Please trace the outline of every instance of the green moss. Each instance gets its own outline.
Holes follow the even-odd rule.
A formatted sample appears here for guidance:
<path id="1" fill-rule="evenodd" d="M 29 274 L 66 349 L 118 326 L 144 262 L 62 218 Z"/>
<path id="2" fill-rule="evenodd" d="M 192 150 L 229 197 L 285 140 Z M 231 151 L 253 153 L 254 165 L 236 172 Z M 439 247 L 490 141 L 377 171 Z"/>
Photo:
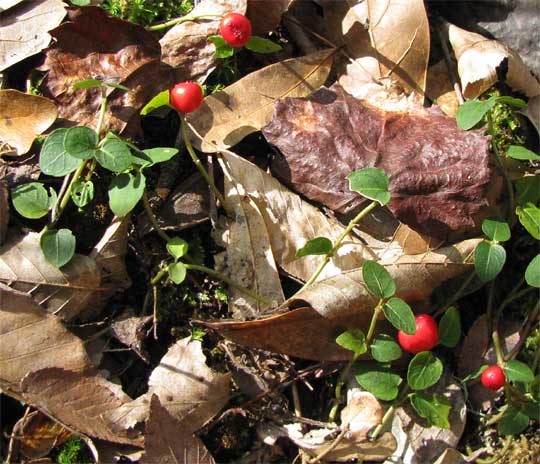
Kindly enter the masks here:
<path id="1" fill-rule="evenodd" d="M 145 26 L 155 22 L 163 21 L 182 16 L 188 13 L 193 7 L 193 2 L 190 0 L 164 0 L 160 1 L 152 0 L 105 0 L 102 5 L 103 8 L 113 15 L 132 22 Z"/>
<path id="2" fill-rule="evenodd" d="M 525 143 L 524 130 L 522 118 L 511 106 L 503 103 L 497 103 L 489 113 L 491 120 L 494 141 L 499 150 L 504 151 L 510 145 L 521 145 Z M 484 95 L 485 99 L 494 96 L 501 96 L 501 92 L 496 89 L 492 89 Z"/>
<path id="3" fill-rule="evenodd" d="M 80 437 L 72 437 L 65 442 L 60 448 L 56 458 L 56 464 L 76 464 L 93 463 L 93 460 L 84 443 Z"/>

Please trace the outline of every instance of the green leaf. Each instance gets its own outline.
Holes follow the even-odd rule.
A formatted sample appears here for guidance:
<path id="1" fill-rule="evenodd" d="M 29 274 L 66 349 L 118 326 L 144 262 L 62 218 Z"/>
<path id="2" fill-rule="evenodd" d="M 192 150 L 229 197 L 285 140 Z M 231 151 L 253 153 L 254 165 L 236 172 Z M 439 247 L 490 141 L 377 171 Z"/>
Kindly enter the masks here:
<path id="1" fill-rule="evenodd" d="M 167 250 L 171 256 L 173 256 L 176 260 L 180 258 L 186 254 L 190 245 L 186 241 L 179 237 L 174 237 L 168 241 L 166 246 Z"/>
<path id="2" fill-rule="evenodd" d="M 157 148 L 147 149 L 143 150 L 143 153 L 149 158 L 151 162 L 146 166 L 152 166 L 152 165 L 168 161 L 178 153 L 178 149 L 174 148 L 166 147 L 155 147 Z"/>
<path id="3" fill-rule="evenodd" d="M 525 272 L 525 280 L 529 286 L 534 287 L 540 288 L 540 254 L 531 260 Z"/>
<path id="4" fill-rule="evenodd" d="M 395 282 L 387 270 L 381 265 L 373 261 L 365 261 L 362 267 L 362 273 L 363 279 L 369 291 L 375 296 L 381 299 L 385 298 L 389 298 L 395 294 L 396 288 Z"/>
<path id="5" fill-rule="evenodd" d="M 110 207 L 114 214 L 120 217 L 124 216 L 132 210 L 141 198 L 144 192 L 145 186 L 145 177 L 139 172 L 135 176 L 130 173 L 125 173 L 117 175 L 110 184 L 108 194 Z"/>
<path id="6" fill-rule="evenodd" d="M 410 387 L 414 390 L 423 390 L 437 383 L 442 375 L 443 369 L 443 363 L 429 351 L 424 351 L 415 355 L 409 364 L 407 374 L 407 381 Z"/>
<path id="7" fill-rule="evenodd" d="M 185 264 L 181 262 L 176 262 L 170 265 L 169 265 L 167 269 L 169 274 L 169 278 L 176 284 L 182 283 L 185 279 L 187 271 Z"/>
<path id="8" fill-rule="evenodd" d="M 506 259 L 506 250 L 500 245 L 487 242 L 480 242 L 476 248 L 475 253 L 475 269 L 479 278 L 484 282 L 488 282 L 494 279 L 499 274 L 503 267 Z"/>
<path id="9" fill-rule="evenodd" d="M 467 101 L 460 106 L 456 116 L 458 126 L 464 130 L 469 130 L 478 124 L 489 110 L 496 104 L 496 100 L 493 97 L 485 101 L 482 101 L 475 99 Z"/>
<path id="10" fill-rule="evenodd" d="M 511 236 L 510 226 L 505 221 L 495 218 L 490 218 L 484 220 L 482 224 L 482 229 L 485 234 L 490 240 L 502 242 L 509 240 Z"/>
<path id="11" fill-rule="evenodd" d="M 383 311 L 387 319 L 395 328 L 404 332 L 410 335 L 414 334 L 416 331 L 416 323 L 414 314 L 411 308 L 406 302 L 399 298 L 392 298 L 386 302 L 383 307 Z"/>
<path id="12" fill-rule="evenodd" d="M 449 348 L 454 348 L 459 341 L 461 334 L 461 323 L 459 310 L 455 307 L 451 305 L 445 312 L 439 323 L 439 343 Z"/>
<path id="13" fill-rule="evenodd" d="M 395 342 L 393 338 L 386 334 L 380 334 L 376 336 L 371 345 L 371 351 L 373 358 L 377 361 L 385 363 L 387 362 L 391 362 L 400 358 L 402 354 L 402 351 L 399 345 Z"/>
<path id="14" fill-rule="evenodd" d="M 133 158 L 127 144 L 122 140 L 114 136 L 108 138 L 100 149 L 96 151 L 95 158 L 102 167 L 114 172 L 122 172 L 129 168 L 133 162 Z"/>
<path id="15" fill-rule="evenodd" d="M 388 190 L 389 186 L 389 179 L 385 172 L 376 168 L 365 168 L 356 171 L 348 175 L 349 185 L 350 190 L 357 192 L 367 198 L 378 202 L 382 205 L 386 205 L 392 196 Z"/>
<path id="16" fill-rule="evenodd" d="M 525 430 L 529 424 L 529 417 L 523 412 L 510 405 L 504 413 L 498 425 L 498 431 L 500 435 L 511 435 L 518 434 Z"/>
<path id="17" fill-rule="evenodd" d="M 42 183 L 32 182 L 15 187 L 11 192 L 13 205 L 18 213 L 22 216 L 31 219 L 41 218 L 47 214 L 49 209 L 49 198 L 46 190 Z"/>
<path id="18" fill-rule="evenodd" d="M 333 248 L 332 241 L 325 237 L 317 237 L 306 242 L 306 243 L 301 249 L 297 250 L 295 257 L 299 258 L 310 255 L 329 255 Z"/>
<path id="19" fill-rule="evenodd" d="M 540 240 L 540 209 L 531 203 L 527 203 L 523 208 L 518 206 L 516 209 L 516 213 L 518 216 L 519 220 L 523 226 L 529 233 L 534 239 Z"/>
<path id="20" fill-rule="evenodd" d="M 82 179 L 78 179 L 74 184 L 71 191 L 71 197 L 75 205 L 82 208 L 89 204 L 93 200 L 94 196 L 94 183 L 90 180 L 86 181 Z"/>
<path id="21" fill-rule="evenodd" d="M 411 404 L 419 415 L 427 420 L 431 426 L 435 426 L 441 428 L 450 428 L 450 424 L 448 419 L 451 408 L 450 402 L 442 396 L 434 394 L 429 394 L 422 392 L 414 392 L 410 398 Z"/>
<path id="22" fill-rule="evenodd" d="M 477 378 L 481 376 L 481 374 L 490 366 L 488 365 L 483 365 L 462 379 L 462 382 L 465 383 L 469 381 Z"/>
<path id="23" fill-rule="evenodd" d="M 235 51 L 233 47 L 229 44 L 220 36 L 211 36 L 207 39 L 214 44 L 216 48 L 215 51 L 215 56 L 218 58 L 227 58 L 233 56 Z"/>
<path id="24" fill-rule="evenodd" d="M 91 88 L 100 87 L 102 86 L 102 82 L 100 80 L 96 79 L 86 79 L 77 82 L 73 84 L 73 88 Z M 89 2 L 86 4 L 90 4 L 90 0 L 84 0 Z"/>
<path id="25" fill-rule="evenodd" d="M 104 81 L 103 84 L 105 86 L 116 89 L 122 90 L 127 92 L 131 92 L 131 90 L 130 88 L 112 81 Z"/>
<path id="26" fill-rule="evenodd" d="M 531 395 L 536 401 L 540 402 L 540 374 L 535 377 L 535 379 L 527 386 L 529 387 L 529 391 Z"/>
<path id="27" fill-rule="evenodd" d="M 140 114 L 143 116 L 145 116 L 157 109 L 164 106 L 169 106 L 170 97 L 168 89 L 161 92 L 156 95 L 141 109 Z"/>
<path id="28" fill-rule="evenodd" d="M 278 52 L 282 50 L 282 46 L 270 40 L 260 37 L 256 36 L 252 36 L 248 42 L 244 46 L 249 50 L 258 53 L 265 54 Z"/>
<path id="29" fill-rule="evenodd" d="M 43 145 L 40 152 L 39 163 L 41 171 L 45 174 L 57 177 L 62 177 L 74 171 L 78 168 L 82 161 L 70 155 L 65 151 L 64 144 L 64 137 L 68 130 L 63 128 L 54 131 L 48 136 Z"/>
<path id="30" fill-rule="evenodd" d="M 355 377 L 358 383 L 366 390 L 371 393 L 380 400 L 391 401 L 397 397 L 398 393 L 398 387 L 402 380 L 399 375 L 394 373 L 389 366 L 372 363 L 363 363 L 355 365 Z"/>
<path id="31" fill-rule="evenodd" d="M 517 98 L 506 96 L 500 96 L 498 97 L 491 97 L 489 100 L 494 99 L 496 103 L 501 103 L 516 107 L 517 108 L 522 109 L 526 109 L 528 105 L 527 104 L 524 100 Z"/>
<path id="32" fill-rule="evenodd" d="M 528 203 L 538 204 L 540 200 L 540 176 L 528 176 L 523 178 L 516 181 L 515 184 L 517 194 L 516 197 L 517 202 L 520 206 L 524 206 Z"/>
<path id="33" fill-rule="evenodd" d="M 64 150 L 70 155 L 76 158 L 85 160 L 93 158 L 96 150 L 96 146 L 98 142 L 98 136 L 94 130 L 84 126 L 76 126 L 68 129 L 64 136 Z"/>
<path id="34" fill-rule="evenodd" d="M 359 329 L 353 329 L 342 333 L 336 339 L 336 343 L 342 347 L 353 352 L 358 355 L 363 354 L 367 352 L 367 347 L 364 333 Z"/>
<path id="35" fill-rule="evenodd" d="M 530 418 L 539 422 L 540 422 L 540 403 L 532 401 L 527 403 L 522 406 L 522 411 Z"/>
<path id="36" fill-rule="evenodd" d="M 75 252 L 76 240 L 70 229 L 60 229 L 58 230 L 48 230 L 41 235 L 40 242 L 40 246 L 47 261 L 59 268 L 68 263 L 72 258 Z"/>
<path id="37" fill-rule="evenodd" d="M 49 187 L 49 188 L 48 209 L 51 210 L 54 208 L 56 204 L 58 199 L 56 191 L 51 187 Z"/>
<path id="38" fill-rule="evenodd" d="M 534 381 L 534 375 L 531 369 L 525 364 L 519 361 L 515 360 L 511 360 L 506 363 L 504 369 L 505 373 L 508 380 L 518 382 L 528 383 Z"/>
<path id="39" fill-rule="evenodd" d="M 540 156 L 522 146 L 517 146 L 513 145 L 508 148 L 506 153 L 508 157 L 515 159 L 522 160 L 540 160 Z"/>

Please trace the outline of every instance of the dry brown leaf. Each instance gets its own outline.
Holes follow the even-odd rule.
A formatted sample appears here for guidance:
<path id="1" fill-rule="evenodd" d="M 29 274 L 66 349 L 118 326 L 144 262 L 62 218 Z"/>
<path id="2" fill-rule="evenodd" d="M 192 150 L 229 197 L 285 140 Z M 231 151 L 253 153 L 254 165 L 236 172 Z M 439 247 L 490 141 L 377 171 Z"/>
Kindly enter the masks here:
<path id="1" fill-rule="evenodd" d="M 149 355 L 144 346 L 144 342 L 147 338 L 147 334 L 146 330 L 149 323 L 153 318 L 152 316 L 146 316 L 140 317 L 134 316 L 134 312 L 131 308 L 127 308 L 111 325 L 111 334 L 115 337 L 122 343 L 130 348 L 145 361 L 148 363 L 150 362 Z"/>
<path id="2" fill-rule="evenodd" d="M 162 61 L 174 68 L 175 81 L 200 80 L 206 76 L 216 63 L 215 50 L 215 45 L 209 41 L 208 37 L 219 34 L 219 24 L 221 19 L 219 15 L 223 15 L 229 12 L 245 13 L 247 0 L 203 0 L 190 12 L 188 16 L 218 15 L 217 17 L 201 18 L 196 21 L 180 23 L 171 28 L 160 40 Z"/>
<path id="3" fill-rule="evenodd" d="M 166 408 L 161 405 L 157 396 L 153 395 L 150 402 L 150 409 L 149 418 L 146 423 L 145 432 L 145 452 L 140 462 L 143 464 L 214 464 L 215 461 L 202 442 L 193 433 L 190 429 L 170 414 Z"/>
<path id="4" fill-rule="evenodd" d="M 533 75 L 516 52 L 500 42 L 488 39 L 479 34 L 467 31 L 450 24 L 449 29 L 449 39 L 456 56 L 463 94 L 467 98 L 473 98 L 477 97 L 487 90 L 498 81 L 497 70 L 506 59 L 508 68 L 505 79 L 507 84 L 514 90 L 522 93 L 529 97 L 540 96 L 540 83 Z"/>
<path id="5" fill-rule="evenodd" d="M 7 386 L 10 392 L 18 393 L 20 382 L 26 374 L 36 370 L 51 367 L 61 367 L 73 370 L 82 370 L 91 366 L 83 343 L 80 339 L 64 328 L 59 319 L 55 316 L 44 311 L 27 295 L 4 285 L 0 283 L 0 368 L 1 376 L 0 383 Z"/>
<path id="6" fill-rule="evenodd" d="M 303 97 L 310 94 L 324 83 L 329 73 L 335 50 L 324 50 L 302 57 L 289 59 L 266 67 L 250 74 L 228 87 L 205 98 L 200 109 L 189 116 L 189 121 L 195 131 L 203 139 L 194 141 L 205 152 L 216 152 L 236 144 L 250 133 L 260 130 L 271 118 L 274 101 L 287 96 Z"/>
<path id="7" fill-rule="evenodd" d="M 10 213 L 8 199 L 9 193 L 6 184 L 2 181 L 0 181 L 0 245 L 3 244 L 7 236 L 7 228 L 9 221 Z"/>
<path id="8" fill-rule="evenodd" d="M 359 390 L 358 387 L 347 391 L 347 405 L 341 410 L 341 427 L 347 427 L 351 434 L 357 439 L 362 439 L 367 437 L 369 431 L 374 427 L 380 423 L 383 416 L 382 406 L 375 396 L 368 392 Z"/>
<path id="9" fill-rule="evenodd" d="M 38 157 L 34 155 L 23 155 L 7 162 L 0 156 L 0 178 L 7 186 L 10 189 L 19 184 L 29 182 L 38 179 L 41 171 L 40 171 L 38 163 Z"/>
<path id="10" fill-rule="evenodd" d="M 45 131 L 55 120 L 57 116 L 57 111 L 56 107 L 52 101 L 44 97 L 22 93 L 16 90 L 0 90 L 0 143 L 4 142 L 16 149 L 18 155 L 21 155 L 29 151 L 36 136 Z"/>
<path id="11" fill-rule="evenodd" d="M 22 380 L 21 385 L 24 400 L 49 416 L 71 429 L 83 434 L 117 443 L 134 444 L 141 443 L 135 437 L 129 437 L 127 433 L 116 433 L 111 430 L 111 424 L 104 418 L 104 414 L 132 400 L 122 390 L 122 388 L 98 375 L 88 372 L 76 372 L 59 368 L 47 368 L 31 372 Z"/>
<path id="12" fill-rule="evenodd" d="M 64 3 L 59 0 L 26 0 L 2 15 L 0 19 L 0 72 L 16 63 L 43 50 L 49 44 L 51 37 L 47 32 L 59 25 L 66 13 Z M 9 2 L 8 7 L 12 6 L 14 2 Z"/>
<path id="13" fill-rule="evenodd" d="M 268 33 L 275 30 L 280 23 L 283 15 L 288 9 L 293 0 L 248 0 L 247 7 L 247 16 L 251 22 L 254 34 L 260 35 Z"/>
<path id="14" fill-rule="evenodd" d="M 21 453 L 28 458 L 34 459 L 46 456 L 53 448 L 62 444 L 72 435 L 72 433 L 39 411 L 35 411 L 25 418 L 23 417 L 14 427 L 14 432 L 20 437 Z"/>
<path id="15" fill-rule="evenodd" d="M 403 254 L 410 255 L 425 253 L 431 250 L 439 248 L 444 242 L 441 240 L 417 232 L 404 224 L 400 224 L 394 236 L 394 240 L 399 243 L 403 250 Z"/>
<path id="16" fill-rule="evenodd" d="M 426 94 L 445 114 L 451 117 L 455 117 L 459 106 L 459 102 L 453 85 L 450 78 L 447 64 L 445 60 L 442 60 L 428 68 Z"/>

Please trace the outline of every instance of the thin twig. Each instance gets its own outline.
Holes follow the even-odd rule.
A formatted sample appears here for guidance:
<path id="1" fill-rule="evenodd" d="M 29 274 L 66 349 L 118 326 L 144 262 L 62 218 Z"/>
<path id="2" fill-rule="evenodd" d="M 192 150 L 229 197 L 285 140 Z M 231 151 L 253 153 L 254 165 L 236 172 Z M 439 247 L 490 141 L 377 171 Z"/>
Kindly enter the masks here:
<path id="1" fill-rule="evenodd" d="M 158 234 L 164 241 L 169 242 L 170 238 L 163 230 L 160 226 L 149 202 L 146 190 L 144 190 L 142 196 L 144 208 L 149 219 L 153 227 Z"/>

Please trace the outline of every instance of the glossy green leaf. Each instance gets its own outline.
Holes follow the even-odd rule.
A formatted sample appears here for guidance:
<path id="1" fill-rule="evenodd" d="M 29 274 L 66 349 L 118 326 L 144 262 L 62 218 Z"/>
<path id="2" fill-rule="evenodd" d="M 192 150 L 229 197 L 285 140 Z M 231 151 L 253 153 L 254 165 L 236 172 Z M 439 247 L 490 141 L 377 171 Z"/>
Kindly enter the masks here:
<path id="1" fill-rule="evenodd" d="M 441 395 L 433 394 L 429 394 L 422 392 L 416 392 L 411 395 L 410 400 L 412 405 L 417 413 L 428 421 L 431 426 L 435 426 L 441 428 L 450 428 L 449 417 L 451 409 L 451 405 L 449 401 Z"/>
<path id="2" fill-rule="evenodd" d="M 257 53 L 266 54 L 278 52 L 282 50 L 282 46 L 268 39 L 263 38 L 258 36 L 252 36 L 249 41 L 245 44 L 245 48 L 249 50 Z"/>
<path id="3" fill-rule="evenodd" d="M 151 163 L 145 166 L 151 166 L 160 163 L 168 161 L 178 153 L 178 149 L 174 148 L 166 147 L 155 147 L 157 148 L 147 149 L 143 150 L 143 153 L 147 156 Z"/>
<path id="4" fill-rule="evenodd" d="M 143 116 L 145 116 L 157 109 L 164 106 L 169 106 L 170 98 L 170 92 L 168 89 L 161 92 L 156 95 L 141 109 L 140 114 Z"/>
<path id="5" fill-rule="evenodd" d="M 515 360 L 511 360 L 507 362 L 504 368 L 504 371 L 508 380 L 515 382 L 521 382 L 526 383 L 534 381 L 534 375 L 530 367 L 522 362 Z"/>
<path id="6" fill-rule="evenodd" d="M 518 216 L 520 222 L 533 238 L 540 240 L 540 209 L 531 203 L 527 203 L 524 207 L 516 207 L 516 213 Z"/>
<path id="7" fill-rule="evenodd" d="M 395 282 L 387 270 L 381 265 L 374 261 L 365 261 L 362 267 L 362 277 L 369 291 L 375 296 L 380 299 L 389 298 L 395 294 L 396 288 Z"/>
<path id="8" fill-rule="evenodd" d="M 40 242 L 40 246 L 47 261 L 59 268 L 68 263 L 72 258 L 75 252 L 76 243 L 76 239 L 70 229 L 60 229 L 58 230 L 48 230 L 41 235 Z"/>
<path id="9" fill-rule="evenodd" d="M 501 96 L 497 97 L 491 97 L 490 100 L 493 99 L 498 103 L 501 103 L 512 106 L 519 109 L 526 109 L 528 105 L 525 101 L 519 98 L 516 98 L 508 96 Z"/>
<path id="10" fill-rule="evenodd" d="M 215 56 L 218 58 L 227 58 L 233 56 L 235 51 L 233 47 L 229 44 L 220 36 L 211 36 L 207 39 L 214 44 L 216 48 L 215 51 Z"/>
<path id="11" fill-rule="evenodd" d="M 525 279 L 528 285 L 534 287 L 540 288 L 540 254 L 531 260 L 525 272 Z"/>
<path id="12" fill-rule="evenodd" d="M 529 417 L 523 412 L 510 405 L 504 413 L 498 425 L 498 431 L 500 435 L 513 435 L 518 434 L 525 430 L 529 424 Z"/>
<path id="13" fill-rule="evenodd" d="M 383 307 L 383 311 L 388 321 L 397 329 L 411 335 L 416 332 L 416 323 L 414 314 L 411 308 L 406 302 L 399 298 L 392 298 L 386 302 Z"/>
<path id="14" fill-rule="evenodd" d="M 64 144 L 64 137 L 68 130 L 62 128 L 54 131 L 48 136 L 43 145 L 40 152 L 39 163 L 41 171 L 45 174 L 57 177 L 62 177 L 76 170 L 82 162 L 81 160 L 70 155 L 65 151 Z"/>
<path id="15" fill-rule="evenodd" d="M 510 239 L 511 235 L 510 227 L 505 221 L 495 218 L 490 218 L 484 220 L 482 224 L 482 229 L 484 233 L 490 240 L 502 242 Z"/>
<path id="16" fill-rule="evenodd" d="M 371 351 L 373 358 L 377 361 L 385 363 L 387 362 L 391 362 L 400 358 L 402 354 L 402 351 L 399 345 L 395 342 L 393 338 L 386 334 L 378 334 L 374 339 L 371 345 Z"/>
<path id="17" fill-rule="evenodd" d="M 482 101 L 475 99 L 467 101 L 461 105 L 458 109 L 456 117 L 458 126 L 464 130 L 469 130 L 478 124 L 489 110 L 496 104 L 496 100 L 492 98 L 485 101 Z"/>
<path id="18" fill-rule="evenodd" d="M 475 251 L 475 269 L 479 278 L 484 282 L 488 282 L 494 279 L 499 274 L 503 267 L 506 259 L 506 251 L 501 245 L 484 242 L 480 242 Z"/>
<path id="19" fill-rule="evenodd" d="M 86 79 L 77 82 L 73 84 L 73 88 L 91 88 L 100 87 L 102 86 L 102 82 L 100 80 L 96 79 Z M 83 0 L 88 2 L 89 5 L 90 1 L 91 0 Z"/>
<path id="20" fill-rule="evenodd" d="M 186 266 L 181 262 L 176 262 L 168 266 L 167 270 L 168 270 L 170 280 L 176 284 L 182 283 L 185 279 L 187 271 Z"/>
<path id="21" fill-rule="evenodd" d="M 333 244 L 328 238 L 324 237 L 317 237 L 310 240 L 300 249 L 296 253 L 296 258 L 299 258 L 310 255 L 325 255 L 330 254 L 333 248 Z"/>
<path id="22" fill-rule="evenodd" d="M 385 205 L 390 200 L 391 196 L 389 190 L 389 179 L 385 172 L 376 168 L 365 168 L 356 171 L 348 175 L 349 185 L 350 190 L 357 192 L 367 198 L 378 202 L 382 205 Z"/>
<path id="23" fill-rule="evenodd" d="M 82 208 L 89 204 L 94 198 L 94 183 L 90 180 L 86 181 L 82 179 L 78 179 L 74 184 L 71 191 L 71 197 L 74 204 L 80 208 Z"/>
<path id="24" fill-rule="evenodd" d="M 465 383 L 469 381 L 477 378 L 481 376 L 481 374 L 490 366 L 488 365 L 483 365 L 462 379 L 462 382 Z"/>
<path id="25" fill-rule="evenodd" d="M 506 153 L 508 157 L 515 159 L 522 160 L 540 160 L 540 156 L 522 146 L 517 146 L 513 145 L 508 148 Z"/>
<path id="26" fill-rule="evenodd" d="M 85 160 L 93 158 L 96 150 L 96 146 L 98 142 L 98 137 L 95 131 L 85 126 L 76 126 L 68 129 L 64 136 L 64 150 L 70 155 L 76 158 Z"/>
<path id="27" fill-rule="evenodd" d="M 134 208 L 141 198 L 144 192 L 145 186 L 145 177 L 140 172 L 135 175 L 128 173 L 123 173 L 116 176 L 110 184 L 108 194 L 110 207 L 114 214 L 120 217 L 124 216 L 127 214 Z"/>
<path id="28" fill-rule="evenodd" d="M 527 176 L 521 179 L 520 179 L 515 182 L 516 192 L 516 200 L 519 206 L 524 206 L 528 203 L 538 204 L 540 201 L 540 176 Z"/>
<path id="29" fill-rule="evenodd" d="M 126 170 L 132 165 L 133 159 L 128 145 L 122 140 L 115 138 L 110 138 L 102 145 L 100 149 L 95 152 L 95 159 L 101 166 L 113 172 L 121 172 Z"/>
<path id="30" fill-rule="evenodd" d="M 359 329 L 353 329 L 342 333 L 336 339 L 336 343 L 342 347 L 355 353 L 356 354 L 362 354 L 367 352 L 367 347 L 364 333 Z"/>
<path id="31" fill-rule="evenodd" d="M 366 390 L 371 393 L 380 400 L 391 401 L 397 397 L 398 393 L 398 387 L 402 380 L 398 374 L 394 373 L 390 367 L 376 363 L 363 363 L 355 365 L 355 378 L 360 385 Z"/>
<path id="32" fill-rule="evenodd" d="M 530 394 L 535 401 L 540 402 L 540 374 L 536 375 L 533 381 L 528 385 Z"/>
<path id="33" fill-rule="evenodd" d="M 445 312 L 439 323 L 439 343 L 449 348 L 454 348 L 457 344 L 461 336 L 461 323 L 459 310 L 455 307 L 451 305 Z"/>
<path id="34" fill-rule="evenodd" d="M 186 241 L 179 237 L 172 237 L 167 243 L 166 247 L 168 252 L 172 256 L 176 259 L 178 259 L 185 255 L 188 251 L 189 245 Z"/>
<path id="35" fill-rule="evenodd" d="M 407 376 L 407 381 L 410 387 L 414 390 L 423 390 L 435 384 L 439 381 L 443 371 L 443 363 L 429 351 L 425 351 L 416 354 L 410 362 L 408 367 Z"/>
<path id="36" fill-rule="evenodd" d="M 34 182 L 21 185 L 14 188 L 11 192 L 13 205 L 16 211 L 22 216 L 31 219 L 41 218 L 47 214 L 49 209 L 49 198 L 46 190 L 42 183 Z"/>

